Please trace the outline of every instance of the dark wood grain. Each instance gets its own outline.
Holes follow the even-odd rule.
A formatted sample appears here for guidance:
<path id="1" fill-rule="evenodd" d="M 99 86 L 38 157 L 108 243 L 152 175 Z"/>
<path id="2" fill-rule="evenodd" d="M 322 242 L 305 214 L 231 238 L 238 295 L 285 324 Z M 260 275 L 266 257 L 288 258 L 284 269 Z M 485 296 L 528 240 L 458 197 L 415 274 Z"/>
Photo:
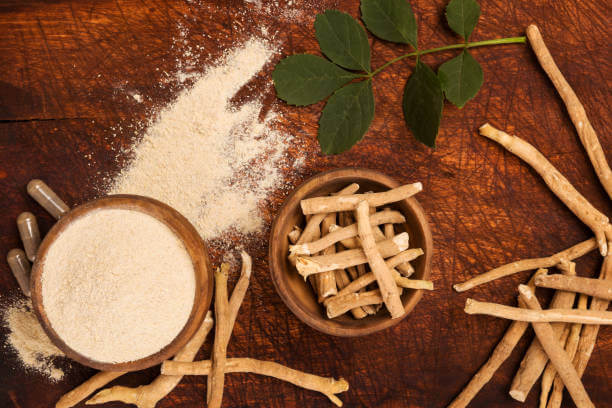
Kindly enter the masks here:
<path id="1" fill-rule="evenodd" d="M 374 81 L 377 114 L 365 139 L 346 155 L 322 157 L 316 142 L 316 125 L 322 104 L 297 109 L 276 102 L 269 80 L 272 63 L 235 97 L 237 103 L 259 92 L 284 115 L 284 127 L 294 135 L 307 163 L 300 174 L 286 174 L 293 186 L 319 171 L 354 165 L 380 170 L 403 183 L 422 181 L 426 190 L 418 196 L 431 222 L 435 250 L 432 276 L 437 291 L 425 297 L 405 321 L 382 334 L 350 339 L 322 335 L 299 321 L 277 296 L 268 273 L 266 235 L 245 243 L 255 260 L 254 275 L 227 354 L 270 359 L 316 374 L 346 377 L 352 388 L 341 396 L 348 407 L 441 407 L 447 405 L 484 361 L 509 323 L 498 319 L 465 315 L 462 310 L 466 296 L 513 305 L 517 285 L 528 278 L 524 273 L 457 295 L 450 285 L 503 263 L 522 258 L 548 255 L 588 238 L 591 233 L 552 195 L 535 173 L 513 156 L 478 135 L 475 129 L 487 120 L 532 142 L 598 209 L 612 215 L 612 206 L 597 180 L 562 103 L 528 46 L 517 45 L 473 50 L 486 75 L 481 93 L 462 110 L 446 105 L 436 151 L 417 143 L 401 123 L 401 89 L 414 61 L 395 64 Z M 280 12 L 286 2 L 268 12 L 244 1 L 88 0 L 39 2 L 5 1 L 0 6 L 0 193 L 3 215 L 0 219 L 0 251 L 4 253 L 19 243 L 14 219 L 25 209 L 38 215 L 43 234 L 54 222 L 26 195 L 25 186 L 32 177 L 46 180 L 71 206 L 95 197 L 105 175 L 117 173 L 116 149 L 129 145 L 153 110 L 170 101 L 185 84 L 166 80 L 165 72 L 174 74 L 184 44 L 175 44 L 180 24 L 189 28 L 185 43 L 204 46 L 205 52 L 194 58 L 191 70 L 197 71 L 220 55 L 225 48 L 266 26 L 282 46 L 283 54 L 318 51 L 312 28 L 315 13 L 331 6 L 358 15 L 357 0 L 293 1 L 293 8 L 305 11 L 292 19 Z M 612 139 L 605 126 L 610 122 L 610 4 L 605 1 L 535 0 L 482 0 L 482 16 L 473 36 L 474 40 L 521 35 L 529 22 L 538 24 L 559 67 L 582 101 L 611 161 Z M 0 348 L 0 407 L 51 407 L 59 396 L 93 374 L 92 370 L 73 363 L 64 381 L 52 385 L 39 375 L 23 372 L 11 350 Z M 227 375 L 224 407 L 327 407 L 323 397 L 268 378 L 239 374 Z M 596 406 L 603 407 L 611 401 L 612 332 L 604 327 L 583 379 Z M 418 18 L 420 46 L 429 47 L 459 41 L 443 23 L 444 0 L 412 0 Z M 474 407 L 519 407 L 506 395 L 510 381 L 533 334 L 530 330 L 515 352 L 475 400 Z M 159 407 L 204 405 L 205 378 L 189 377 Z M 403 52 L 402 47 L 371 39 L 374 67 Z M 18 289 L 5 263 L 0 263 L 0 292 L 3 299 L 17 296 Z M 602 261 L 595 253 L 579 261 L 579 275 L 594 276 Z M 134 386 L 152 380 L 158 371 L 154 368 L 119 379 L 119 383 Z M 288 191 L 276 191 L 264 211 L 269 224 Z M 453 54 L 424 56 L 425 61 L 436 66 Z M 537 384 L 525 406 L 536 406 Z M 143 95 L 143 103 L 136 103 L 130 93 Z M 198 356 L 210 355 L 210 341 Z M 213 251 L 213 264 L 223 255 Z M 0 340 L 6 339 L 6 329 L 0 329 Z"/>

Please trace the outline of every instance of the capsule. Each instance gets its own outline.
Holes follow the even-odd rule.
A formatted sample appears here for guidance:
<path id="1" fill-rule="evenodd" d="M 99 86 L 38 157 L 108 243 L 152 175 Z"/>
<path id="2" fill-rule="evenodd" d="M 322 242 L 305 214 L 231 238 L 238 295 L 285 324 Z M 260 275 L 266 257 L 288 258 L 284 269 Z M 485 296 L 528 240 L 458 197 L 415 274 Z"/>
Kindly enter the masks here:
<path id="1" fill-rule="evenodd" d="M 29 282 L 30 276 L 31 266 L 27 258 L 25 253 L 20 249 L 13 249 L 8 252 L 7 257 L 7 261 L 11 270 L 17 281 L 22 291 L 26 296 L 30 297 L 30 287 Z"/>
<path id="2" fill-rule="evenodd" d="M 22 242 L 28 259 L 33 262 L 35 259 L 38 248 L 40 244 L 40 234 L 36 218 L 31 212 L 22 212 L 17 219 L 17 225 Z"/>
<path id="3" fill-rule="evenodd" d="M 27 184 L 27 193 L 54 217 L 58 219 L 69 211 L 69 208 L 46 183 L 45 184 L 42 180 L 34 179 Z"/>

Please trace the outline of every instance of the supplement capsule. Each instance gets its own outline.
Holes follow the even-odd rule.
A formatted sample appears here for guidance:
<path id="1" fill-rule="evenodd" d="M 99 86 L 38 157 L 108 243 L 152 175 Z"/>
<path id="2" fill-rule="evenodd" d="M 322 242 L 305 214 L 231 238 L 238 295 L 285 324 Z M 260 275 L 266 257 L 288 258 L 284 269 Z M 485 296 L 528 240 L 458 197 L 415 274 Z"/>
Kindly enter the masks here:
<path id="1" fill-rule="evenodd" d="M 26 254 L 20 249 L 13 249 L 8 252 L 7 257 L 7 261 L 11 270 L 17 281 L 22 291 L 26 296 L 30 297 L 30 288 L 29 283 L 31 267 L 29 262 L 26 257 Z"/>
<path id="2" fill-rule="evenodd" d="M 69 207 L 64 203 L 48 185 L 41 180 L 33 179 L 27 184 L 27 193 L 53 216 L 57 219 L 69 211 Z"/>
<path id="3" fill-rule="evenodd" d="M 25 250 L 28 259 L 33 262 L 35 259 L 38 248 L 40 244 L 40 233 L 35 216 L 29 212 L 22 212 L 17 219 L 17 225 L 21 239 L 23 243 Z"/>

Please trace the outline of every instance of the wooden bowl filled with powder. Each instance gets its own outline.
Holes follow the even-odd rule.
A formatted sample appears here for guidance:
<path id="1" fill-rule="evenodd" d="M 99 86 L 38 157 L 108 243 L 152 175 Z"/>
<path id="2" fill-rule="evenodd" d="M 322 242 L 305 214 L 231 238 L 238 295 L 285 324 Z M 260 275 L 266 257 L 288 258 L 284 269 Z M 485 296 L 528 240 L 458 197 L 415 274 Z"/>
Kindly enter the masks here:
<path id="1" fill-rule="evenodd" d="M 158 201 L 145 197 L 130 195 L 114 195 L 95 200 L 75 208 L 57 222 L 42 242 L 30 276 L 33 307 L 44 329 L 54 344 L 68 356 L 82 364 L 104 371 L 130 371 L 139 370 L 158 364 L 171 357 L 190 339 L 201 323 L 210 305 L 213 288 L 213 275 L 206 247 L 194 227 L 177 211 Z"/>

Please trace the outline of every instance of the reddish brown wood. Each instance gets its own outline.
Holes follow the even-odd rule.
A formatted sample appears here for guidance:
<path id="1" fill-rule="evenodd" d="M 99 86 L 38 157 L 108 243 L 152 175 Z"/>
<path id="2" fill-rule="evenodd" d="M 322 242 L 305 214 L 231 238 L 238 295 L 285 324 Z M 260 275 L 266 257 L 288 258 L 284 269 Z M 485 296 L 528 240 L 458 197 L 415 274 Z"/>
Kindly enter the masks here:
<path id="1" fill-rule="evenodd" d="M 304 227 L 304 217 L 300 207 L 300 201 L 305 198 L 324 196 L 340 190 L 353 182 L 359 184 L 361 192 L 372 191 L 376 192 L 385 191 L 400 185 L 397 181 L 379 172 L 357 168 L 345 168 L 317 174 L 296 189 L 283 204 L 273 224 L 270 236 L 268 261 L 272 278 L 279 295 L 296 316 L 310 326 L 324 333 L 338 336 L 351 337 L 368 335 L 397 325 L 409 315 L 423 296 L 423 290 L 405 290 L 402 296 L 405 313 L 401 318 L 392 319 L 384 308 L 376 314 L 357 320 L 348 315 L 341 316 L 335 319 L 328 319 L 322 306 L 317 302 L 313 290 L 303 279 L 288 259 L 289 243 L 287 236 L 294 225 Z M 415 269 L 414 279 L 430 280 L 432 256 L 434 250 L 430 228 L 425 213 L 415 197 L 390 205 L 406 217 L 406 222 L 398 226 L 399 230 L 410 233 L 410 248 L 423 248 L 424 254 L 413 262 Z"/>
<path id="2" fill-rule="evenodd" d="M 375 79 L 376 116 L 365 139 L 348 153 L 331 157 L 321 156 L 316 140 L 317 122 L 323 103 L 299 109 L 276 102 L 269 80 L 272 63 L 234 98 L 237 102 L 263 91 L 267 107 L 273 104 L 284 113 L 284 128 L 298 138 L 292 154 L 306 157 L 303 172 L 286 174 L 294 187 L 319 171 L 355 165 L 378 170 L 404 183 L 422 180 L 425 191 L 418 196 L 429 218 L 435 245 L 432 274 L 436 291 L 422 300 L 403 323 L 378 335 L 349 339 L 323 335 L 297 320 L 276 293 L 268 273 L 266 235 L 245 243 L 255 261 L 253 277 L 227 355 L 270 359 L 316 374 L 346 377 L 352 388 L 341 397 L 348 407 L 441 407 L 449 403 L 486 359 L 509 323 L 498 319 L 465 315 L 462 309 L 466 296 L 508 304 L 515 302 L 517 284 L 528 280 L 528 272 L 485 285 L 464 294 L 453 293 L 451 285 L 481 272 L 516 259 L 548 255 L 588 238 L 591 233 L 551 194 L 539 177 L 519 160 L 478 135 L 476 129 L 486 120 L 533 143 L 598 208 L 610 216 L 612 208 L 597 180 L 560 99 L 526 44 L 473 50 L 483 67 L 486 82 L 478 96 L 461 110 L 446 104 L 436 151 L 417 143 L 403 125 L 401 106 L 402 88 L 414 61 L 408 61 L 392 66 Z M 20 245 L 14 219 L 23 211 L 32 211 L 39 219 L 42 234 L 54 223 L 26 194 L 25 187 L 30 178 L 42 178 L 72 206 L 97 196 L 104 174 L 115 174 L 120 166 L 112 149 L 127 147 L 153 109 L 170 101 L 185 84 L 164 81 L 178 69 L 176 59 L 184 45 L 172 43 L 179 35 L 178 23 L 189 28 L 186 43 L 205 47 L 192 66 L 196 72 L 223 52 L 224 48 L 266 25 L 282 46 L 283 54 L 318 51 L 312 27 L 315 13 L 331 6 L 358 16 L 358 0 L 292 1 L 305 12 L 298 18 L 278 16 L 286 1 L 280 0 L 269 15 L 248 2 L 203 0 L 183 1 L 94 0 L 41 2 L 9 0 L 0 5 L 0 198 L 4 214 L 0 219 L 0 253 Z M 610 161 L 612 140 L 607 128 L 610 118 L 610 8 L 607 1 L 536 0 L 481 0 L 482 16 L 472 38 L 476 40 L 521 35 L 529 22 L 538 24 L 555 60 L 582 101 Z M 0 407 L 49 408 L 59 396 L 92 375 L 94 371 L 74 363 L 65 380 L 53 386 L 37 375 L 23 372 L 11 350 L 0 347 Z M 267 378 L 232 373 L 227 379 L 224 407 L 326 407 L 325 397 Z M 603 328 L 583 380 L 596 406 L 606 406 L 612 398 L 610 375 L 612 332 Z M 443 23 L 444 0 L 411 0 L 418 17 L 420 45 L 425 48 L 460 41 Z M 509 383 L 533 334 L 529 333 L 512 356 L 474 401 L 473 407 L 519 407 L 507 395 Z M 189 377 L 158 406 L 203 406 L 205 378 Z M 374 68 L 407 48 L 372 39 Z M 17 295 L 18 289 L 6 265 L 0 262 L 0 292 L 3 300 Z M 578 262 L 579 275 L 594 276 L 602 259 L 593 253 Z M 158 372 L 155 368 L 123 377 L 118 383 L 135 386 L 151 380 Z M 269 224 L 289 192 L 276 191 L 264 210 Z M 424 60 L 436 66 L 455 53 L 425 55 Z M 538 395 L 534 389 L 525 406 L 536 406 Z M 138 92 L 145 100 L 137 104 L 128 92 Z M 212 250 L 213 264 L 217 264 L 223 253 Z M 210 356 L 210 341 L 198 356 Z M 0 340 L 6 339 L 6 329 L 0 329 Z"/>
<path id="3" fill-rule="evenodd" d="M 199 328 L 211 303 L 213 291 L 213 273 L 207 249 L 198 233 L 185 217 L 169 206 L 151 198 L 132 195 L 113 195 L 89 201 L 70 210 L 53 226 L 43 240 L 38 250 L 36 260 L 33 265 L 30 282 L 32 305 L 45 331 L 54 344 L 70 358 L 84 365 L 106 371 L 137 371 L 159 364 L 175 355 L 189 340 Z M 66 344 L 53 328 L 45 311 L 42 289 L 45 259 L 49 249 L 60 234 L 75 220 L 87 214 L 101 209 L 118 209 L 138 211 L 151 216 L 163 223 L 180 238 L 193 263 L 195 279 L 195 294 L 193 308 L 185 325 L 173 341 L 153 355 L 138 360 L 115 364 L 96 361 L 82 355 Z"/>

